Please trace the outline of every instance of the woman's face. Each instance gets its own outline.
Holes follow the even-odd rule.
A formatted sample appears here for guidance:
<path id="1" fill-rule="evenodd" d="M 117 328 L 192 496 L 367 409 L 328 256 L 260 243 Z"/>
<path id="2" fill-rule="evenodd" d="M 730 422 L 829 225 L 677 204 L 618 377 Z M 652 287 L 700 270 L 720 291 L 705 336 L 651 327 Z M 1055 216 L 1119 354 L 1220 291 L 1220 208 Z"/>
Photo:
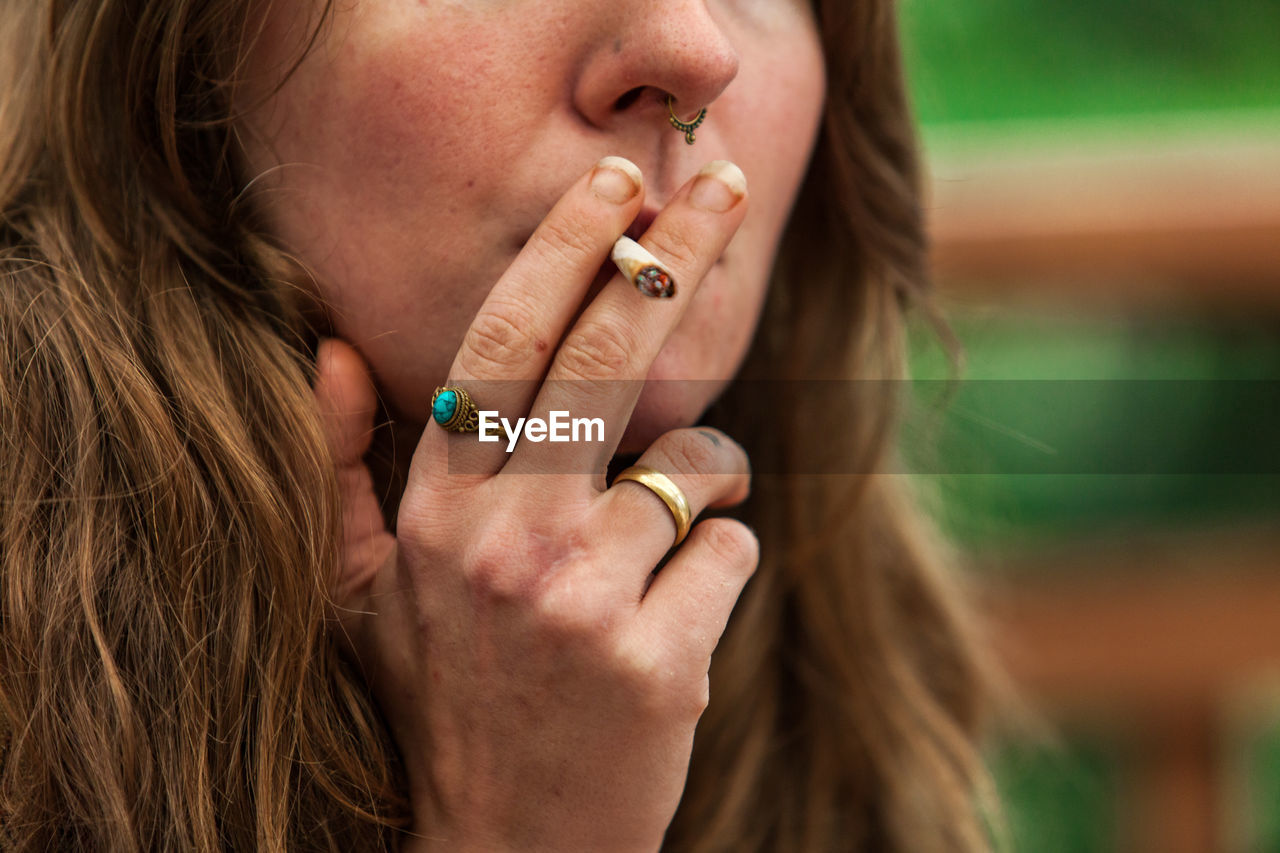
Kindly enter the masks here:
<path id="1" fill-rule="evenodd" d="M 747 176 L 752 201 L 747 218 L 651 369 L 649 379 L 719 380 L 649 384 L 639 403 L 622 449 L 636 452 L 663 431 L 693 422 L 738 368 L 757 322 L 777 243 L 809 158 L 825 95 L 822 59 L 808 0 L 337 0 L 316 44 L 278 93 L 270 89 L 296 57 L 313 25 L 315 0 L 273 0 L 265 32 L 249 58 L 247 104 L 266 97 L 239 128 L 253 191 L 275 233 L 313 273 L 336 331 L 365 354 L 395 415 L 425 424 L 433 389 L 444 382 L 464 332 L 490 289 L 561 194 L 605 154 L 627 157 L 642 169 L 646 196 L 633 236 L 702 165 L 717 158 L 735 161 Z M 705 104 L 709 112 L 692 146 L 668 123 L 667 92 L 685 120 Z"/>

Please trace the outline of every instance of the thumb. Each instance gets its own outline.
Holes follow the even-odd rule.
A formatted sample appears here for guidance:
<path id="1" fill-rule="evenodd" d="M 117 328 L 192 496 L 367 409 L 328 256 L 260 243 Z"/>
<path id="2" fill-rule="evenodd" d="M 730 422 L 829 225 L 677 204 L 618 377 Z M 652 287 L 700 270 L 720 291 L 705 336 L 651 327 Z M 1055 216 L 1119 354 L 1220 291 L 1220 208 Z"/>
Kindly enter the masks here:
<path id="1" fill-rule="evenodd" d="M 374 415 L 377 407 L 377 398 L 371 377 L 363 360 L 353 347 L 341 340 L 330 338 L 320 341 L 316 357 L 317 376 L 314 391 L 330 451 L 341 469 L 360 463 L 372 440 Z"/>
<path id="2" fill-rule="evenodd" d="M 355 349 L 342 340 L 326 339 L 319 344 L 316 357 L 317 379 L 313 389 L 327 442 L 336 465 L 342 504 L 342 538 L 341 565 L 332 590 L 336 605 L 348 611 L 343 623 L 351 622 L 350 616 L 363 610 L 362 601 L 368 594 L 374 578 L 394 550 L 394 539 L 386 528 L 369 471 L 363 459 L 372 442 L 374 417 L 377 410 L 377 395 L 367 366 Z"/>

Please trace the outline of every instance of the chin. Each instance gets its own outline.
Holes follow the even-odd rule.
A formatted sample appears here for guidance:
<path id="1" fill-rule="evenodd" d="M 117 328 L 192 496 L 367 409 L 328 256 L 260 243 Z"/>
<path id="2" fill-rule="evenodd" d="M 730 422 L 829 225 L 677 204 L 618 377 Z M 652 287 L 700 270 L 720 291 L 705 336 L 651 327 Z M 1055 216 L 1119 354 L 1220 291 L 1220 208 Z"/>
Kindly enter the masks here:
<path id="1" fill-rule="evenodd" d="M 710 340 L 690 341 L 691 333 L 677 330 L 650 367 L 644 386 L 618 448 L 618 454 L 640 454 L 665 432 L 697 425 L 706 411 L 719 397 L 731 382 L 744 347 L 738 348 L 728 341 L 717 340 L 718 346 L 711 345 Z M 703 369 L 691 370 L 689 365 L 701 365 Z M 735 352 L 737 356 L 730 358 L 725 356 Z"/>
<path id="2" fill-rule="evenodd" d="M 727 383 L 715 380 L 664 380 L 647 382 L 642 392 L 618 447 L 617 454 L 640 454 L 662 435 L 669 431 L 695 425 Z"/>

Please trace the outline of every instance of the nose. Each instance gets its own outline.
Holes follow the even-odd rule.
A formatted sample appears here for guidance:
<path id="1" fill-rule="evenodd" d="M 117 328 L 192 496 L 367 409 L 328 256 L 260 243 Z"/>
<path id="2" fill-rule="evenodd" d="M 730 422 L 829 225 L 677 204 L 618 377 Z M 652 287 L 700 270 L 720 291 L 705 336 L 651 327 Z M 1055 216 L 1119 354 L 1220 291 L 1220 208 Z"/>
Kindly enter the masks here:
<path id="1" fill-rule="evenodd" d="M 739 56 L 721 26 L 711 16 L 705 0 L 675 0 L 671 2 L 617 2 L 610 27 L 603 28 L 573 88 L 575 106 L 590 124 L 608 130 L 637 118 L 650 122 L 658 111 L 666 114 L 668 94 L 675 114 L 686 122 L 715 100 L 738 74 Z"/>

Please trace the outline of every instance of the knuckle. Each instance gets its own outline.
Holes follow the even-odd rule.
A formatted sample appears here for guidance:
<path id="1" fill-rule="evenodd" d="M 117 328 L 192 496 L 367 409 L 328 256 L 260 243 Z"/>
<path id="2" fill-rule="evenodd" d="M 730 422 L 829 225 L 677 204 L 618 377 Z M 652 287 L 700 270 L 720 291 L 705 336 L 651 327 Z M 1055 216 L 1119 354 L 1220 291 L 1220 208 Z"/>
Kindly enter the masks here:
<path id="1" fill-rule="evenodd" d="M 531 599 L 534 581 L 507 561 L 488 555 L 474 557 L 465 563 L 462 572 L 463 579 L 473 604 L 483 604 L 512 603 Z"/>
<path id="2" fill-rule="evenodd" d="M 536 606 L 539 623 L 553 637 L 568 645 L 578 646 L 592 644 L 610 634 L 616 623 L 615 613 L 605 606 L 596 590 L 576 576 L 568 576 L 550 585 L 537 597 Z"/>
<path id="3" fill-rule="evenodd" d="M 682 430 L 670 435 L 670 446 L 664 449 L 674 472 L 696 475 L 715 472 L 720 466 L 721 457 L 716 448 L 703 436 L 692 430 Z"/>
<path id="4" fill-rule="evenodd" d="M 486 525 L 467 548 L 463 568 L 464 580 L 473 597 L 480 602 L 516 604 L 555 633 L 583 636 L 610 627 L 610 615 L 603 606 L 608 603 L 599 581 L 579 570 L 585 563 L 592 564 L 590 547 L 581 534 L 560 530 L 555 525 L 507 520 Z"/>
<path id="5" fill-rule="evenodd" d="M 405 500 L 402 504 L 398 519 L 396 537 L 401 549 L 411 554 L 434 556 L 438 550 L 436 546 L 440 534 L 447 534 L 447 530 L 433 520 L 438 514 L 423 509 L 416 501 Z"/>
<path id="6" fill-rule="evenodd" d="M 719 518 L 706 520 L 698 524 L 701 535 L 700 542 L 720 562 L 728 566 L 745 571 L 753 572 L 759 560 L 759 542 L 754 533 L 745 525 L 733 519 Z"/>
<path id="7" fill-rule="evenodd" d="M 597 322 L 587 326 L 566 341 L 558 357 L 561 371 L 570 379 L 589 380 L 615 379 L 626 375 L 635 348 L 634 334 L 619 327 L 606 326 Z"/>
<path id="8" fill-rule="evenodd" d="M 481 536 L 469 549 L 461 567 L 462 579 L 473 604 L 478 607 L 483 605 L 528 603 L 535 600 L 545 580 L 539 573 L 531 570 L 507 538 L 498 536 Z"/>
<path id="9" fill-rule="evenodd" d="M 637 707 L 659 719 L 683 718 L 696 719 L 705 709 L 709 700 L 709 686 L 705 677 L 697 680 L 689 678 L 659 643 L 638 645 L 622 645 L 616 653 L 616 665 L 636 699 Z"/>
<path id="10" fill-rule="evenodd" d="M 508 305 L 486 307 L 475 317 L 464 339 L 463 350 L 476 362 L 475 373 L 505 372 L 523 365 L 534 347 L 533 325 L 524 315 L 523 311 Z"/>
<path id="11" fill-rule="evenodd" d="M 688 232 L 665 230 L 649 235 L 652 242 L 650 250 L 660 259 L 682 269 L 691 269 L 698 266 L 699 249 L 692 229 Z"/>
<path id="12" fill-rule="evenodd" d="M 599 251 L 590 232 L 574 226 L 571 222 L 559 219 L 545 221 L 539 231 L 538 245 L 537 251 L 546 263 L 554 265 L 578 265 L 597 255 Z"/>
<path id="13" fill-rule="evenodd" d="M 701 716 L 709 704 L 710 696 L 709 679 L 705 674 L 702 678 L 686 686 L 676 697 L 676 712 L 692 719 L 696 719 Z"/>

